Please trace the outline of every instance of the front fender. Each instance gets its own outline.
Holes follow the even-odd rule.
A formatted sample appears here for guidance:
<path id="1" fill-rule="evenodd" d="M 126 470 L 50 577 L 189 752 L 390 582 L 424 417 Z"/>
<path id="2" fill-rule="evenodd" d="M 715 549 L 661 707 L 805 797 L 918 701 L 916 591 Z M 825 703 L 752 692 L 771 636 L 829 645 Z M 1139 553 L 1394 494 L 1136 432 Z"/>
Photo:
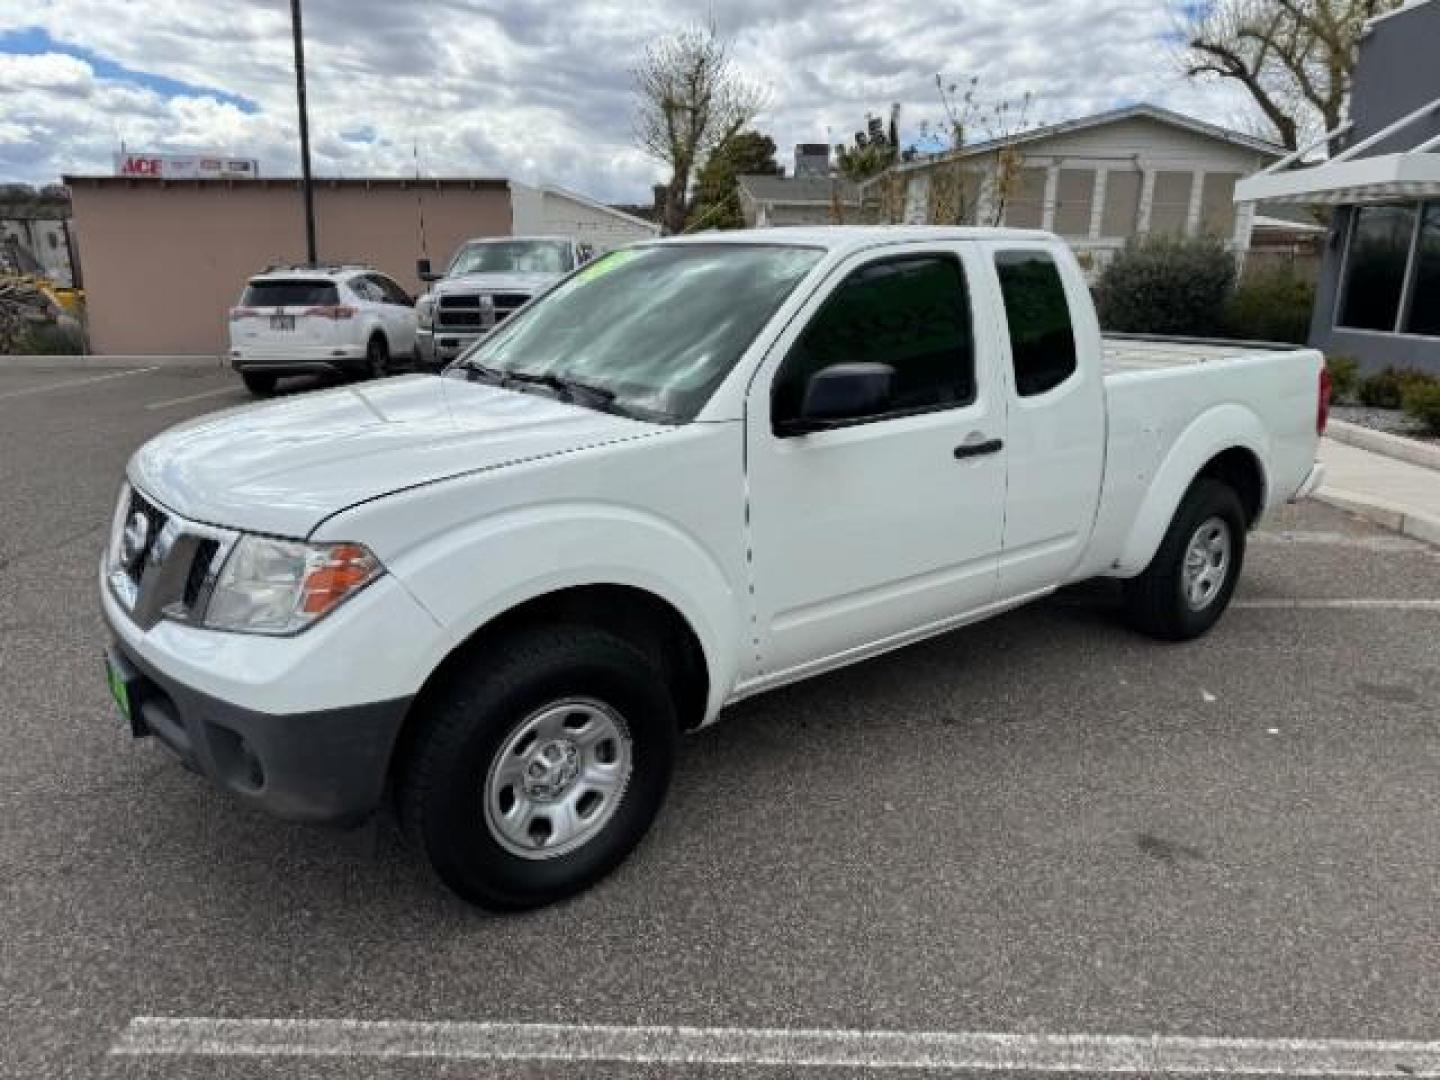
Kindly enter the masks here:
<path id="1" fill-rule="evenodd" d="M 516 509 L 480 519 L 463 528 L 439 534 L 400 555 L 389 568 L 441 625 L 442 631 L 429 655 L 422 680 L 452 651 L 490 621 L 525 602 L 566 588 L 603 584 L 627 586 L 648 591 L 674 607 L 694 631 L 706 658 L 710 689 L 705 720 L 714 718 L 736 678 L 739 660 L 735 643 L 742 641 L 743 597 L 732 585 L 720 563 L 695 538 L 665 519 L 628 507 L 608 503 L 564 501 Z"/>
<path id="2" fill-rule="evenodd" d="M 1236 447 L 1248 450 L 1258 459 L 1267 490 L 1270 479 L 1265 475 L 1266 463 L 1271 460 L 1271 440 L 1260 418 L 1249 408 L 1233 402 L 1213 407 L 1193 420 L 1176 439 L 1155 474 L 1144 496 L 1112 572 L 1118 576 L 1133 576 L 1142 572 L 1152 559 L 1186 491 L 1204 466 L 1218 454 Z"/>

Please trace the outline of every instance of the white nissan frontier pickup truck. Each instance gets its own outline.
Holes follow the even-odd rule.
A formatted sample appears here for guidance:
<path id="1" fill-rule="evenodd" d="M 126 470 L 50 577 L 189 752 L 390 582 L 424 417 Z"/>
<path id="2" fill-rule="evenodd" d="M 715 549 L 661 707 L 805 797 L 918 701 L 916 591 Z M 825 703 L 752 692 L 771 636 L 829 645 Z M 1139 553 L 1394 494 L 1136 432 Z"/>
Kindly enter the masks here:
<path id="1" fill-rule="evenodd" d="M 1329 386 L 1317 351 L 1263 345 L 1102 338 L 1083 276 L 1065 244 L 1049 234 L 1011 229 L 829 228 L 734 232 L 643 243 L 582 266 L 435 376 L 414 375 L 239 408 L 186 423 L 147 443 L 130 461 L 100 573 L 110 686 L 135 735 L 151 735 L 235 797 L 291 819 L 355 824 L 392 797 L 407 832 L 446 884 L 470 901 L 499 910 L 537 906 L 583 889 L 616 866 L 645 834 L 666 792 L 679 734 L 712 722 L 729 703 L 994 615 L 1088 577 L 1123 578 L 1127 617 L 1140 631 L 1177 642 L 1206 632 L 1228 606 L 1251 530 L 1266 511 L 1318 484 L 1317 440 L 1326 420 Z"/>

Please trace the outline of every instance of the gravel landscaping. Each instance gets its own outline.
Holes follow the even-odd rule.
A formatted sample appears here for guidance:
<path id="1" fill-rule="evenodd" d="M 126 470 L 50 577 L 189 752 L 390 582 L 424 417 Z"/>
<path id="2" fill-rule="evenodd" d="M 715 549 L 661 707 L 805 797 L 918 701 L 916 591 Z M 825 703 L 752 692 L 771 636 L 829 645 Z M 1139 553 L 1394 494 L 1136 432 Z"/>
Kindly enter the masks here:
<path id="1" fill-rule="evenodd" d="M 1422 429 L 1420 424 L 1400 410 L 1369 407 L 1358 405 L 1334 405 L 1331 410 L 1331 416 L 1339 420 L 1359 425 L 1390 434 L 1403 436 L 1432 445 L 1440 445 L 1440 437 L 1426 433 Z"/>

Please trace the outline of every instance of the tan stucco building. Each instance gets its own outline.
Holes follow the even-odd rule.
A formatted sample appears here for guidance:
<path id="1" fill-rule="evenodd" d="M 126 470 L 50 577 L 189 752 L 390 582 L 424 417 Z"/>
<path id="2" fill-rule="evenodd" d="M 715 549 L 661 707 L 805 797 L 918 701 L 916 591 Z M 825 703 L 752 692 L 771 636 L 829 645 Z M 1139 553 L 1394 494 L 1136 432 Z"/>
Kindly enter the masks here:
<path id="1" fill-rule="evenodd" d="M 66 176 L 73 200 L 73 232 L 85 278 L 90 346 L 96 354 L 219 354 L 226 352 L 226 313 L 239 297 L 246 278 L 270 264 L 305 260 L 302 191 L 298 179 L 178 180 Z M 537 189 L 498 178 L 403 179 L 326 178 L 315 181 L 317 244 L 320 261 L 367 263 L 393 277 L 413 293 L 420 289 L 415 260 L 426 256 L 440 269 L 465 239 L 528 232 L 571 233 L 603 250 L 655 234 L 654 225 L 556 188 Z"/>

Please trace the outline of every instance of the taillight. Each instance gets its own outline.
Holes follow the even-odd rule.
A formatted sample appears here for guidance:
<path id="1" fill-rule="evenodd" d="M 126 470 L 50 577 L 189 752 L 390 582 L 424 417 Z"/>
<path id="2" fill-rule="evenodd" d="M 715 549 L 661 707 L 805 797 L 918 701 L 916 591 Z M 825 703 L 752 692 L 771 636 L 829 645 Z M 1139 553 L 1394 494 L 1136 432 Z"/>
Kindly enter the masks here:
<path id="1" fill-rule="evenodd" d="M 261 313 L 257 310 L 253 308 L 243 307 L 233 307 L 228 314 L 231 321 L 235 321 L 247 318 L 258 317 Z"/>
<path id="2" fill-rule="evenodd" d="M 340 305 L 310 307 L 301 314 L 307 316 L 325 318 L 336 320 L 350 319 L 358 314 L 358 309 L 350 306 Z"/>
<path id="3" fill-rule="evenodd" d="M 1319 375 L 1319 385 L 1317 417 L 1317 435 L 1323 435 L 1327 426 L 1331 402 L 1333 380 L 1328 368 L 1322 364 Z"/>

